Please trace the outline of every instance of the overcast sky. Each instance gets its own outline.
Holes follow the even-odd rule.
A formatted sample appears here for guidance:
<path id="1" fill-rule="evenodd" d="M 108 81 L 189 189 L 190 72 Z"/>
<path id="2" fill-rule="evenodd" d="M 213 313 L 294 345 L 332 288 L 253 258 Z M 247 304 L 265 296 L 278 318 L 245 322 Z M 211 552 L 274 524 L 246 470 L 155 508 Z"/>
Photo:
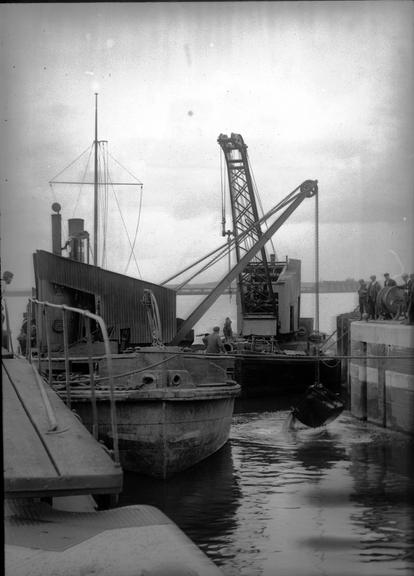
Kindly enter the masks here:
<path id="1" fill-rule="evenodd" d="M 99 91 L 99 139 L 108 140 L 109 152 L 143 183 L 142 211 L 135 253 L 143 279 L 159 282 L 222 243 L 219 133 L 239 132 L 247 143 L 251 165 L 265 211 L 272 207 L 305 179 L 319 180 L 320 228 L 320 274 L 323 279 L 366 278 L 371 274 L 414 272 L 413 256 L 414 170 L 413 89 L 414 5 L 411 1 L 355 2 L 299 2 L 24 4 L 0 4 L 1 38 L 1 235 L 2 269 L 14 271 L 14 289 L 32 286 L 31 255 L 36 248 L 51 250 L 50 229 L 51 202 L 61 202 L 63 218 L 84 217 L 90 232 L 91 189 L 48 185 L 48 181 L 92 144 L 94 133 L 94 92 Z M 314 200 L 306 200 L 274 237 L 278 257 L 302 258 L 303 280 L 313 280 L 314 252 Z M 130 254 L 115 200 L 109 191 L 111 237 L 107 245 L 107 267 L 123 273 Z M 131 237 L 140 203 L 139 188 L 129 187 L 116 193 Z M 82 169 L 75 164 L 67 177 L 77 177 Z M 127 273 L 138 277 L 137 269 L 131 264 Z"/>

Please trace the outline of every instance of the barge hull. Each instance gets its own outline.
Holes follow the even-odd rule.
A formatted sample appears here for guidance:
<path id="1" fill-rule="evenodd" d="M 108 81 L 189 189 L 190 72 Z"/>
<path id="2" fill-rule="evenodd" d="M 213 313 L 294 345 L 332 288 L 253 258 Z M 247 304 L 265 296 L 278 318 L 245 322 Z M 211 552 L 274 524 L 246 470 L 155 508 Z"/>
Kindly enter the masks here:
<path id="1" fill-rule="evenodd" d="M 150 397 L 146 400 L 141 397 L 135 402 L 130 392 L 127 399 L 117 399 L 118 438 L 121 466 L 126 470 L 165 479 L 180 471 L 191 467 L 214 453 L 222 447 L 229 437 L 233 411 L 235 394 L 231 396 L 228 392 L 222 397 L 218 397 L 217 392 L 213 390 L 215 397 L 208 399 L 199 392 L 183 395 L 160 401 Z M 108 446 L 112 446 L 109 403 L 100 399 L 98 406 L 98 430 L 100 439 Z M 90 402 L 72 400 L 72 405 L 88 429 L 92 429 Z"/>

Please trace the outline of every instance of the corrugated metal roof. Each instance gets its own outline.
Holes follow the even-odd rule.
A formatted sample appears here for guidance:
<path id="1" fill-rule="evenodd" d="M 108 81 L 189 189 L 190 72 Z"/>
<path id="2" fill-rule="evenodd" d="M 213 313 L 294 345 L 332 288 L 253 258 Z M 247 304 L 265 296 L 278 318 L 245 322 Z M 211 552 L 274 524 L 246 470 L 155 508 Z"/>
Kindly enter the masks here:
<path id="1" fill-rule="evenodd" d="M 100 310 L 90 310 L 101 315 L 104 319 L 108 327 L 114 327 L 114 337 L 119 338 L 121 329 L 130 327 L 131 333 L 130 341 L 134 343 L 151 343 L 152 339 L 149 328 L 146 310 L 142 302 L 144 289 L 151 289 L 156 298 L 160 314 L 163 342 L 169 342 L 176 333 L 176 295 L 175 291 L 153 283 L 140 280 L 88 264 L 80 262 L 44 251 L 38 250 L 34 255 L 34 265 L 37 293 L 39 300 L 45 299 L 53 302 L 53 294 L 45 283 L 58 285 L 76 291 L 93 295 L 100 301 Z"/>

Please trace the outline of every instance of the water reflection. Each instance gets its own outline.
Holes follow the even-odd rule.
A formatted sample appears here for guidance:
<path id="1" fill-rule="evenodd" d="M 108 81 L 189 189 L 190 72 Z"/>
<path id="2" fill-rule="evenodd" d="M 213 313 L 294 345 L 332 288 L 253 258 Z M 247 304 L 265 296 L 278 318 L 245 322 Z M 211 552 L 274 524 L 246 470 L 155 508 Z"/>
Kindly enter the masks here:
<path id="1" fill-rule="evenodd" d="M 414 542 L 414 485 L 406 480 L 413 477 L 413 463 L 409 455 L 412 454 L 413 442 L 399 434 L 389 434 L 386 438 L 378 432 L 372 436 L 371 442 L 352 446 L 350 473 L 354 479 L 354 488 L 349 498 L 358 505 L 352 514 L 352 518 L 361 536 L 362 548 L 361 557 L 364 562 L 375 563 L 392 563 L 401 567 L 410 566 L 414 572 L 414 556 L 413 552 Z"/>
<path id="2" fill-rule="evenodd" d="M 414 563 L 411 551 L 414 535 L 412 499 L 414 470 L 411 455 L 414 440 L 357 421 L 346 413 L 326 428 L 288 430 L 286 423 L 291 398 L 281 407 L 280 399 L 239 403 L 234 417 L 230 442 L 216 455 L 188 471 L 165 482 L 151 480 L 131 474 L 126 474 L 124 495 L 120 504 L 147 503 L 160 507 L 219 565 L 226 576 L 314 576 L 324 574 L 341 576 L 362 575 L 389 576 L 414 574 Z"/>
<path id="3" fill-rule="evenodd" d="M 223 448 L 211 457 L 190 470 L 178 474 L 166 481 L 159 480 L 132 473 L 126 473 L 124 479 L 124 488 L 118 505 L 137 504 L 144 503 L 158 507 L 171 518 L 191 537 L 196 533 L 198 537 L 208 540 L 224 538 L 226 534 L 233 530 L 236 522 L 235 514 L 241 498 L 241 493 L 234 469 L 230 443 L 227 443 Z"/>

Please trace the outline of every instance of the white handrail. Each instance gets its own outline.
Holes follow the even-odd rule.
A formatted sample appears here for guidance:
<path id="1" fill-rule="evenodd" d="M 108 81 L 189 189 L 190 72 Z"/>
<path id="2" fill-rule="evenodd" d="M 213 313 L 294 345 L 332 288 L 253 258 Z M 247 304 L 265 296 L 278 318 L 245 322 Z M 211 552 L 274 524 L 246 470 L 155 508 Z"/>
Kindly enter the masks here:
<path id="1" fill-rule="evenodd" d="M 54 304 L 46 301 L 42 302 L 34 298 L 29 298 L 29 301 L 42 308 L 48 307 L 61 310 L 63 315 L 67 312 L 72 312 L 91 319 L 98 323 L 103 337 L 109 377 L 110 405 L 114 458 L 116 463 L 119 463 L 119 457 L 118 436 L 115 399 L 112 360 L 112 356 L 106 324 L 101 316 L 92 313 L 88 310 L 80 309 L 61 304 Z M 67 340 L 67 329 L 66 322 L 64 322 L 64 331 L 66 334 L 65 340 Z M 67 363 L 65 363 L 66 373 L 68 369 Z M 40 350 L 38 350 L 39 361 L 40 359 Z M 68 374 L 65 375 L 68 383 Z M 50 328 L 47 324 L 46 331 Z M 47 354 L 50 356 L 50 349 Z M 28 361 L 31 361 L 30 356 Z"/>

